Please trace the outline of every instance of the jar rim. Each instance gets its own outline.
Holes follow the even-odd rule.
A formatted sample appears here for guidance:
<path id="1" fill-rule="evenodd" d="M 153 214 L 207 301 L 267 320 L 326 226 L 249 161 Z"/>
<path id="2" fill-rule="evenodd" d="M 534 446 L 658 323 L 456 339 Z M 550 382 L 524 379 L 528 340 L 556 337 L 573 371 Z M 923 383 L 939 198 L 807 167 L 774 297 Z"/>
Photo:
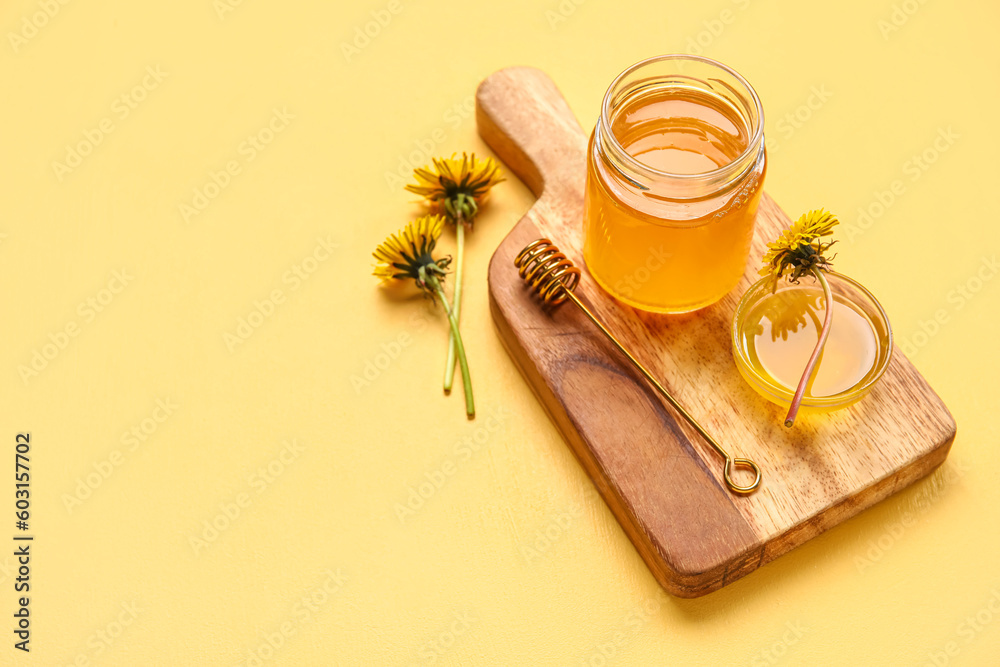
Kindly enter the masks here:
<path id="1" fill-rule="evenodd" d="M 603 99 L 598 123 L 600 132 L 594 134 L 604 135 L 611 144 L 617 158 L 626 164 L 630 169 L 653 178 L 668 179 L 695 182 L 716 179 L 744 171 L 751 156 L 762 151 L 764 119 L 762 104 L 755 90 L 746 79 L 732 68 L 716 60 L 702 56 L 683 54 L 664 54 L 639 61 L 622 71 L 612 82 L 608 88 Z M 713 170 L 689 174 L 674 173 L 657 169 L 637 159 L 627 152 L 612 131 L 610 117 L 612 101 L 616 89 L 625 78 L 636 71 L 652 64 L 671 60 L 699 62 L 717 68 L 734 77 L 748 92 L 756 113 L 757 123 L 744 151 L 730 162 Z"/>

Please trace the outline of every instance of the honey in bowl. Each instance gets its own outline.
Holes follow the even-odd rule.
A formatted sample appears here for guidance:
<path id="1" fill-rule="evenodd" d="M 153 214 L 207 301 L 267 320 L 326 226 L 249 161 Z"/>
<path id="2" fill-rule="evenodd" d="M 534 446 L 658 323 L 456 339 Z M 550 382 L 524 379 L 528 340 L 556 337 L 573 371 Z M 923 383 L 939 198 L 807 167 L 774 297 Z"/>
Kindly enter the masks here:
<path id="1" fill-rule="evenodd" d="M 803 277 L 797 285 L 783 280 L 772 294 L 770 279 L 765 279 L 750 287 L 737 308 L 733 326 L 733 347 L 738 369 L 751 386 L 767 399 L 779 405 L 788 406 L 819 337 L 826 309 L 826 301 L 821 288 L 812 277 Z M 824 411 L 845 407 L 862 398 L 887 367 L 891 352 L 891 330 L 884 312 L 873 295 L 851 279 L 833 272 L 827 272 L 833 299 L 833 314 L 829 336 L 820 355 L 816 369 L 807 385 L 802 405 L 805 410 Z"/>
<path id="2" fill-rule="evenodd" d="M 749 314 L 745 331 L 747 352 L 752 362 L 778 384 L 794 390 L 819 338 L 825 305 L 822 290 L 805 288 L 798 290 L 788 290 L 768 296 Z M 870 320 L 853 305 L 842 298 L 834 297 L 833 326 L 818 361 L 818 368 L 807 385 L 807 396 L 826 397 L 845 391 L 859 383 L 873 367 L 877 353 L 877 339 Z"/>

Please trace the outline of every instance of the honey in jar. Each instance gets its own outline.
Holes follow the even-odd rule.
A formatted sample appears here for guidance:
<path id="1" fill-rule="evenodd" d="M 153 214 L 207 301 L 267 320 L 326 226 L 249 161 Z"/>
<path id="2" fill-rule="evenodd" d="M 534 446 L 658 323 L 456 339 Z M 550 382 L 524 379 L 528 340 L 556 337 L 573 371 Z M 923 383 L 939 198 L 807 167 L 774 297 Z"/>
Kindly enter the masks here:
<path id="1" fill-rule="evenodd" d="M 589 146 L 584 219 L 584 256 L 589 272 L 603 288 L 621 301 L 641 309 L 659 312 L 688 312 L 712 304 L 732 289 L 744 272 L 766 168 L 761 104 L 751 86 L 736 72 L 710 59 L 685 56 L 663 56 L 638 63 L 621 74 L 608 90 Z"/>

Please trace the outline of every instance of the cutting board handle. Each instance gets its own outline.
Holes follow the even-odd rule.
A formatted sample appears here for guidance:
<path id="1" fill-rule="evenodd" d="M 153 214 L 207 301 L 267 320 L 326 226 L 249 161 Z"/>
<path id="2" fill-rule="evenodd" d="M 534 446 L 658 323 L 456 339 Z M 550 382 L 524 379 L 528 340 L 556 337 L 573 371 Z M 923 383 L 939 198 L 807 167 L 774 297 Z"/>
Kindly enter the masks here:
<path id="1" fill-rule="evenodd" d="M 486 78 L 478 87 L 476 97 L 476 114 L 479 134 L 511 171 L 540 199 L 575 194 L 578 198 L 586 167 L 585 161 L 587 138 L 566 101 L 552 80 L 541 70 L 529 67 L 511 67 L 500 70 Z"/>

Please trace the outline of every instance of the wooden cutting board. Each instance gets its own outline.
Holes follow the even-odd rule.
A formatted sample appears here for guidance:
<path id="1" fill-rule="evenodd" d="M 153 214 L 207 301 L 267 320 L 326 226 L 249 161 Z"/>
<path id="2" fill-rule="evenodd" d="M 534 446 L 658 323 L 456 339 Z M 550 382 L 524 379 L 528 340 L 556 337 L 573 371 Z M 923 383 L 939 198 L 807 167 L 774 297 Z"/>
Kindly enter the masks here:
<path id="1" fill-rule="evenodd" d="M 539 199 L 494 252 L 488 274 L 491 311 L 505 346 L 658 581 L 674 596 L 697 597 L 725 586 L 928 474 L 947 457 L 957 427 L 945 405 L 897 347 L 885 376 L 860 403 L 836 413 L 801 416 L 792 430 L 782 426 L 784 411 L 765 401 L 743 382 L 732 359 L 729 328 L 738 298 L 753 281 L 767 240 L 774 238 L 790 219 L 765 193 L 760 203 L 750 260 L 742 283 L 721 302 L 693 314 L 664 316 L 641 312 L 617 302 L 599 288 L 586 271 L 582 255 L 582 223 L 587 137 L 553 82 L 539 69 L 516 67 L 497 72 L 482 82 L 477 91 L 477 124 L 482 138 Z M 550 238 L 584 273 L 576 293 L 679 401 L 731 454 L 756 460 L 763 472 L 762 488 L 748 497 L 733 495 L 722 482 L 723 460 L 669 407 L 571 302 L 554 310 L 542 308 L 519 278 L 512 261 L 525 245 L 541 236 Z"/>

